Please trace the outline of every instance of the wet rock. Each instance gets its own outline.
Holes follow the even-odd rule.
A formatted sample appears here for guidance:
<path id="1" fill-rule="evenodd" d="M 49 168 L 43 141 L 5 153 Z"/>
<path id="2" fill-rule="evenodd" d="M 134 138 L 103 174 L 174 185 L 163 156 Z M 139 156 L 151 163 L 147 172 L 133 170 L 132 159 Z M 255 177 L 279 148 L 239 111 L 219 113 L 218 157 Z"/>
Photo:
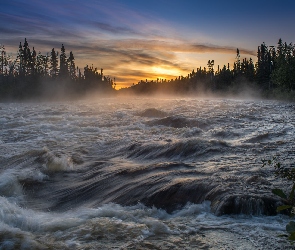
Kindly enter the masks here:
<path id="1" fill-rule="evenodd" d="M 266 185 L 271 185 L 271 183 L 262 177 L 260 176 L 254 175 L 256 176 L 252 176 L 246 179 L 246 183 L 249 184 L 254 183 Z"/>

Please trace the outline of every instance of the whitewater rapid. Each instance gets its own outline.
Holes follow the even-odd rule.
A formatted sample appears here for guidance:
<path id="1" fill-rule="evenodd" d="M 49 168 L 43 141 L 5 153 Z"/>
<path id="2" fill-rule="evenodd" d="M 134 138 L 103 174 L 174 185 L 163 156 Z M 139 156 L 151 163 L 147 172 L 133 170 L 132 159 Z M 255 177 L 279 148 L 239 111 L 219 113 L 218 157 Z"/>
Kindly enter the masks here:
<path id="1" fill-rule="evenodd" d="M 277 156 L 286 166 L 294 163 L 295 104 L 275 101 L 179 98 L 104 98 L 94 101 L 47 103 L 0 103 L 0 249 L 193 249 L 293 249 L 289 243 L 278 235 L 283 234 L 289 219 L 286 215 L 276 215 L 276 207 L 281 201 L 270 192 L 275 187 L 288 189 L 290 183 L 275 177 L 273 169 L 268 166 L 262 168 L 262 160 Z"/>

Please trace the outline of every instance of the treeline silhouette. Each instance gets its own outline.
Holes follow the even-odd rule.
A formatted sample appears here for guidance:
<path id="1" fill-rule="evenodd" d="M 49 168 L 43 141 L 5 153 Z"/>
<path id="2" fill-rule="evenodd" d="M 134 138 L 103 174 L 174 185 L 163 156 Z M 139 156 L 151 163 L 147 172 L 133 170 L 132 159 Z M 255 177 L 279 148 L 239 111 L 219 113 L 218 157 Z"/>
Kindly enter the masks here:
<path id="1" fill-rule="evenodd" d="M 266 97 L 290 98 L 294 100 L 295 82 L 295 47 L 292 43 L 288 44 L 279 39 L 277 46 L 268 46 L 264 43 L 258 46 L 256 63 L 251 59 L 246 58 L 242 59 L 238 48 L 233 68 L 228 64 L 221 67 L 214 68 L 214 60 L 209 60 L 206 67 L 200 67 L 190 73 L 186 76 L 181 76 L 171 79 L 142 80 L 133 86 L 115 91 L 115 79 L 103 75 L 103 69 L 99 70 L 91 66 L 85 66 L 82 73 L 79 68 L 75 66 L 75 60 L 72 50 L 67 57 L 63 43 L 59 53 L 53 48 L 50 53 L 44 55 L 35 51 L 34 46 L 31 51 L 26 38 L 24 44 L 20 43 L 16 59 L 13 60 L 6 52 L 4 46 L 1 46 L 0 69 L 0 100 L 8 100 L 12 99 L 21 100 L 31 98 L 36 98 L 63 99 L 64 97 L 79 98 L 89 93 L 105 93 L 112 94 L 116 93 L 149 94 L 159 93 L 164 94 L 180 94 L 182 95 L 203 93 L 225 93 L 236 94 L 242 91 L 246 87 L 258 90 Z"/>
<path id="2" fill-rule="evenodd" d="M 111 93 L 115 91 L 115 80 L 103 75 L 103 69 L 99 69 L 87 65 L 82 73 L 80 69 L 75 66 L 75 59 L 72 50 L 68 57 L 63 43 L 59 53 L 53 48 L 50 53 L 44 55 L 39 52 L 37 53 L 34 47 L 30 49 L 27 39 L 25 39 L 24 44 L 20 43 L 16 58 L 12 59 L 10 55 L 5 51 L 5 47 L 1 45 L 0 66 L 0 100 L 20 100 L 32 98 L 49 99 L 79 98 L 89 93 Z"/>
<path id="3" fill-rule="evenodd" d="M 257 55 L 257 61 L 254 65 L 253 59 L 242 59 L 238 48 L 233 67 L 231 69 L 229 63 L 223 67 L 217 66 L 217 70 L 214 69 L 214 60 L 209 60 L 205 68 L 200 67 L 190 73 L 186 76 L 180 76 L 174 79 L 169 80 L 165 79 L 147 80 L 142 80 L 136 84 L 130 87 L 119 90 L 124 93 L 151 94 L 156 92 L 165 94 L 170 93 L 178 94 L 215 93 L 223 93 L 236 94 L 246 89 L 252 88 L 261 92 L 264 97 L 273 97 L 294 99 L 295 81 L 295 47 L 292 43 L 288 44 L 279 39 L 277 46 L 268 46 L 264 43 L 258 46 Z"/>

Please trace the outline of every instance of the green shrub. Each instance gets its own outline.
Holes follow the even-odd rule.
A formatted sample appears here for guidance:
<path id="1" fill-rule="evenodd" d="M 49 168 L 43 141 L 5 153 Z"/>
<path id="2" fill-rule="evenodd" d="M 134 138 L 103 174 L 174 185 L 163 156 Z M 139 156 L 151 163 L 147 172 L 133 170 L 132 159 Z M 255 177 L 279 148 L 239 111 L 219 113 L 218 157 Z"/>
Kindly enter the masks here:
<path id="1" fill-rule="evenodd" d="M 283 190 L 279 189 L 274 189 L 273 188 L 272 193 L 280 197 L 282 202 L 283 202 L 283 205 L 277 207 L 277 212 L 286 211 L 287 211 L 290 217 L 294 217 L 295 213 L 295 201 L 294 197 L 295 185 L 295 168 L 291 167 L 283 167 L 281 163 L 277 161 L 277 160 L 276 156 L 271 160 L 262 160 L 263 166 L 269 165 L 274 167 L 275 171 L 275 175 L 278 177 L 292 181 L 293 183 L 291 190 L 287 196 Z M 295 223 L 294 221 L 290 221 L 286 226 L 286 230 L 289 235 L 287 235 L 288 239 L 294 241 L 295 241 Z"/>

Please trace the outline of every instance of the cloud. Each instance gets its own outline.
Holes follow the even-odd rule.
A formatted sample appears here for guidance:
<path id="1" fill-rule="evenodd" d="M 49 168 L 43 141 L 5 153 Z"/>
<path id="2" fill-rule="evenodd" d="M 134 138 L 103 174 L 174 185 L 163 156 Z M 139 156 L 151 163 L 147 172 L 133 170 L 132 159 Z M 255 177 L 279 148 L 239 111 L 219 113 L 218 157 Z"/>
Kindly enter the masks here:
<path id="1" fill-rule="evenodd" d="M 7 36 L 16 35 L 25 34 L 25 32 L 21 30 L 17 30 L 0 26 L 0 34 L 1 32 L 2 36 L 6 36 L 9 35 Z M 3 37 L 2 38 L 3 40 Z"/>
<path id="2" fill-rule="evenodd" d="M 224 53 L 235 54 L 237 49 L 236 47 L 220 46 L 209 44 L 194 44 L 190 46 L 191 48 L 191 52 L 197 52 L 202 53 L 211 52 Z M 240 50 L 240 53 L 250 55 L 256 55 L 256 53 L 255 51 L 242 48 L 238 50 Z"/>
<path id="3" fill-rule="evenodd" d="M 93 22 L 93 26 L 103 31 L 109 32 L 118 35 L 118 34 L 131 35 L 142 35 L 141 33 L 134 30 L 133 29 L 121 26 L 114 26 L 107 23 L 99 22 Z"/>
<path id="4" fill-rule="evenodd" d="M 112 41 L 113 46 L 126 48 L 127 47 L 131 47 L 134 49 L 150 50 L 167 52 L 168 51 L 172 52 L 195 53 L 211 53 L 213 52 L 229 54 L 235 54 L 237 48 L 235 47 L 224 46 L 220 46 L 212 44 L 200 44 L 188 42 L 180 40 L 174 40 L 168 39 L 164 40 L 144 39 L 125 39 L 127 40 Z M 248 55 L 256 55 L 256 52 L 248 49 L 240 48 L 240 53 Z"/>

